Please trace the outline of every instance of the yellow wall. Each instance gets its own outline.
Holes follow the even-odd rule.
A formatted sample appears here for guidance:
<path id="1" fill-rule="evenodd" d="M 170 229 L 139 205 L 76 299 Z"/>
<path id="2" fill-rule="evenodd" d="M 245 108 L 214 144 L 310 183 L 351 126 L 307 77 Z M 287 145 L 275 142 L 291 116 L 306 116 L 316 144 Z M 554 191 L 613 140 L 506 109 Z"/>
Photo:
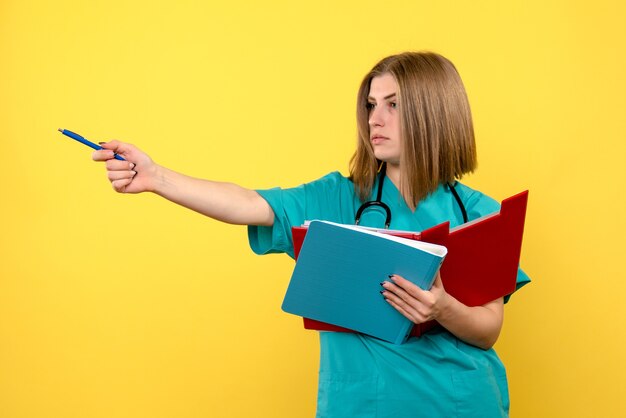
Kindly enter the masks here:
<path id="1" fill-rule="evenodd" d="M 159 162 L 192 175 L 236 182 L 249 187 L 292 186 L 338 169 L 344 172 L 355 141 L 354 105 L 359 79 L 381 57 L 404 50 L 431 49 L 455 61 L 470 95 L 478 135 L 480 168 L 466 183 L 500 199 L 527 188 L 531 191 L 522 263 L 534 281 L 507 304 L 505 328 L 496 348 L 509 368 L 513 417 L 624 417 L 624 340 L 626 277 L 623 264 L 625 226 L 623 184 L 626 125 L 625 7 L 621 1 L 493 1 L 463 2 L 404 1 L 387 3 L 378 1 L 255 2 L 151 1 L 4 0 L 0 5 L 0 180 L 2 196 L 0 227 L 0 418 L 220 417 L 308 417 L 314 412 L 318 347 L 316 334 L 302 330 L 300 321 L 279 309 L 293 263 L 285 256 L 256 257 L 248 250 L 245 227 L 222 225 L 149 195 L 125 196 L 113 193 L 100 166 L 90 161 L 90 151 L 56 132 L 57 127 L 72 129 L 95 141 L 118 138 L 140 145 Z"/>

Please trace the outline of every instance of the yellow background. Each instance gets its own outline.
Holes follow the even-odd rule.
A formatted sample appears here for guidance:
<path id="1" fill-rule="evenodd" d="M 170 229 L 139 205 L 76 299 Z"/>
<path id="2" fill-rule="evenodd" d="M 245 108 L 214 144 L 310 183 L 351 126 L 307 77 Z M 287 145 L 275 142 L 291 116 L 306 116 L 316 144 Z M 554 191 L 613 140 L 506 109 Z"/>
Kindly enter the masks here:
<path id="1" fill-rule="evenodd" d="M 527 188 L 531 194 L 521 263 L 534 281 L 507 304 L 505 327 L 496 348 L 509 369 L 513 417 L 624 417 L 624 342 L 626 277 L 624 266 L 625 205 L 623 181 L 626 125 L 625 7 L 621 1 L 502 1 L 442 2 L 422 1 L 268 2 L 3 0 L 0 4 L 0 213 L 0 418 L 191 417 L 311 417 L 315 410 L 318 347 L 316 333 L 302 330 L 300 320 L 279 310 L 293 262 L 286 256 L 256 257 L 248 248 L 245 227 L 223 225 L 149 195 L 127 196 L 112 192 L 102 166 L 90 161 L 90 150 L 56 132 L 59 127 L 74 130 L 95 141 L 117 138 L 135 143 L 162 164 L 198 177 L 232 181 L 253 188 L 296 185 L 337 169 L 345 173 L 355 141 L 355 94 L 362 76 L 383 56 L 406 50 L 437 50 L 456 64 L 466 84 L 475 118 L 480 168 L 464 181 L 499 200 Z"/>

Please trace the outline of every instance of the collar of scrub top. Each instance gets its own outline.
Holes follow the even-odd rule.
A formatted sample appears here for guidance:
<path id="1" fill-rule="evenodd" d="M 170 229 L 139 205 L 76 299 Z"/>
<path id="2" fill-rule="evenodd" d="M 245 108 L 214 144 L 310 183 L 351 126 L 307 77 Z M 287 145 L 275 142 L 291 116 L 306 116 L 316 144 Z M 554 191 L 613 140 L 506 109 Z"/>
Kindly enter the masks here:
<path id="1" fill-rule="evenodd" d="M 385 212 L 386 216 L 385 225 L 385 229 L 389 229 L 391 221 L 392 214 L 389 206 L 382 202 L 382 192 L 384 184 L 384 180 L 386 173 L 386 163 L 382 163 L 379 171 L 378 178 L 378 188 L 376 200 L 363 203 L 358 209 L 355 216 L 355 224 L 359 226 L 361 216 L 366 209 L 374 206 L 382 208 Z M 466 209 L 455 188 L 457 182 L 455 181 L 452 183 L 446 183 L 446 185 L 453 195 L 460 209 L 463 219 L 463 223 L 467 223 L 468 219 Z"/>

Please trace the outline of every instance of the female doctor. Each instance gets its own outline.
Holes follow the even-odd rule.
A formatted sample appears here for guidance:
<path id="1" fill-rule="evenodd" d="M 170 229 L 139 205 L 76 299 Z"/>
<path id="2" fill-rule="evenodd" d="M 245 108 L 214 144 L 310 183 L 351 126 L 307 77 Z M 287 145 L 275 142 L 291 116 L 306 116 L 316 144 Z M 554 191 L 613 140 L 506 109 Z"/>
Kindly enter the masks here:
<path id="1" fill-rule="evenodd" d="M 357 103 L 358 144 L 350 163 L 350 178 L 334 172 L 314 181 L 291 189 L 249 190 L 234 184 L 192 178 L 159 165 L 135 146 L 114 140 L 102 145 L 104 149 L 93 153 L 93 160 L 104 161 L 113 187 L 119 193 L 153 192 L 171 201 L 223 222 L 248 225 L 249 244 L 256 253 L 284 252 L 294 256 L 290 229 L 308 219 L 322 219 L 343 223 L 354 223 L 357 212 L 359 225 L 382 227 L 386 217 L 392 229 L 420 231 L 449 220 L 452 227 L 498 210 L 498 204 L 492 199 L 456 181 L 476 168 L 476 153 L 471 113 L 463 84 L 453 64 L 436 53 L 410 52 L 383 58 L 365 77 L 359 89 Z M 321 350 L 317 412 L 318 418 L 507 417 L 509 408 L 508 389 L 504 367 L 493 349 L 503 324 L 503 297 L 473 308 L 466 306 L 447 293 L 439 275 L 430 291 L 422 290 L 398 275 L 382 278 L 381 297 L 417 325 L 434 319 L 440 325 L 400 345 L 395 345 L 357 333 L 320 332 Z M 518 288 L 530 280 L 520 269 L 518 276 Z M 126 161 L 114 160 L 114 153 L 121 155 Z"/>

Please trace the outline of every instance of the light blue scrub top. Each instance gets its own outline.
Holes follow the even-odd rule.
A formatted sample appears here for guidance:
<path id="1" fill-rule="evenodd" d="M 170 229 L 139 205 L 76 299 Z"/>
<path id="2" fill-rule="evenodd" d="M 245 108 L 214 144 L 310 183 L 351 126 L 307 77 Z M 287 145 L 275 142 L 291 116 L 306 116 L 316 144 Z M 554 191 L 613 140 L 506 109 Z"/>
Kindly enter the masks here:
<path id="1" fill-rule="evenodd" d="M 442 328 L 428 332 L 418 338 L 410 338 L 405 344 L 396 345 L 357 333 L 320 332 L 321 353 L 320 360 L 317 413 L 318 418 L 405 418 L 425 417 L 432 418 L 471 417 L 484 418 L 508 416 L 509 400 L 505 368 L 493 349 L 483 350 L 464 343 Z M 306 220 L 321 219 L 353 225 L 355 214 L 361 203 L 355 193 L 353 183 L 338 172 L 333 172 L 313 182 L 289 189 L 274 189 L 258 191 L 273 209 L 276 218 L 272 227 L 248 227 L 250 247 L 258 254 L 284 252 L 293 257 L 291 226 L 299 226 Z M 391 229 L 421 231 L 446 221 L 453 227 L 463 222 L 461 211 L 451 192 L 443 185 L 434 193 L 419 203 L 415 212 L 411 211 L 392 182 L 385 177 L 382 200 L 392 209 Z M 456 190 L 465 206 L 469 220 L 497 211 L 500 205 L 494 200 L 457 182 Z M 384 226 L 384 213 L 375 208 L 365 210 L 360 225 L 378 227 Z M 529 278 L 519 269 L 517 289 L 529 282 Z"/>

